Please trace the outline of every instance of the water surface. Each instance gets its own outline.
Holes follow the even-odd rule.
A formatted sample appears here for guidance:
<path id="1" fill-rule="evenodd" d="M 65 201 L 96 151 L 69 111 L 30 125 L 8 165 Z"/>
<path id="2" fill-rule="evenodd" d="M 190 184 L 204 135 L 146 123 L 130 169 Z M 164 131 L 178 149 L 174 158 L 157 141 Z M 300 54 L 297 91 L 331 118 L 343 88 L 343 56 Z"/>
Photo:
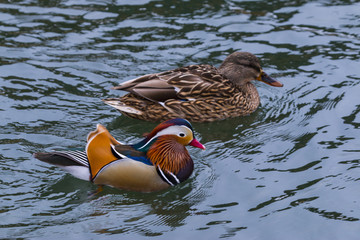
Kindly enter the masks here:
<path id="1" fill-rule="evenodd" d="M 0 219 L 0 238 L 39 239 L 139 239 L 143 238 L 164 239 L 200 238 L 205 239 L 358 239 L 360 232 L 359 183 L 360 152 L 359 148 L 360 108 L 360 81 L 359 54 L 360 48 L 359 1 L 156 1 L 144 0 L 133 3 L 126 1 L 42 1 L 0 1 Z M 197 138 L 208 147 L 206 151 L 188 148 L 195 162 L 195 173 L 185 183 L 165 191 L 150 194 L 136 193 L 107 188 L 99 195 L 88 197 L 97 187 L 32 158 L 32 152 L 60 149 L 80 149 L 84 147 L 87 133 L 95 128 L 96 123 L 102 123 L 121 141 L 132 143 L 141 139 L 141 134 L 152 129 L 156 124 L 127 118 L 101 102 L 102 98 L 114 97 L 124 94 L 109 88 L 119 83 L 144 74 L 162 71 L 195 63 L 206 63 L 218 66 L 226 56 L 235 51 L 250 51 L 261 59 L 264 70 L 285 84 L 283 88 L 275 88 L 256 82 L 261 98 L 261 107 L 250 116 L 210 123 L 194 124 Z"/>

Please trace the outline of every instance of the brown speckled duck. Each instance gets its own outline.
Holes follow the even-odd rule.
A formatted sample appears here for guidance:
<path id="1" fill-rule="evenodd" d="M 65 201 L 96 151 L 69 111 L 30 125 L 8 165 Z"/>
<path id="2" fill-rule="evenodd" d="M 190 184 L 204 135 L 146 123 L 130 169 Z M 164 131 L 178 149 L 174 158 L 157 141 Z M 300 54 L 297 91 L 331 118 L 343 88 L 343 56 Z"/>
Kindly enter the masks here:
<path id="1" fill-rule="evenodd" d="M 193 65 L 155 74 L 148 74 L 132 80 L 127 81 L 113 88 L 120 90 L 128 91 L 129 93 L 122 97 L 118 98 L 103 99 L 105 103 L 118 109 L 121 113 L 130 117 L 150 121 L 161 121 L 178 117 L 185 118 L 193 122 L 207 122 L 247 115 L 255 111 L 259 105 L 260 101 L 259 95 L 257 89 L 251 82 L 253 80 L 261 81 L 275 87 L 280 87 L 284 85 L 269 76 L 262 70 L 258 58 L 253 54 L 246 52 L 234 52 L 227 57 L 218 69 L 210 65 Z"/>

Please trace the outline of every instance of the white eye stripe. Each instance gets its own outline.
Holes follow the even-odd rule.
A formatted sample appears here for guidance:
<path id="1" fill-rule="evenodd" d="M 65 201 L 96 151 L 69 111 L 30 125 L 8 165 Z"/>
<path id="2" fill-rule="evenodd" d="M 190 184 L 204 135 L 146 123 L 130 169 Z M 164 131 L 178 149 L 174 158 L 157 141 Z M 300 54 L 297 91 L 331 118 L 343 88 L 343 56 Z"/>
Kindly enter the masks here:
<path id="1" fill-rule="evenodd" d="M 154 137 L 156 137 L 164 135 L 178 135 L 182 133 L 185 134 L 187 132 L 191 133 L 191 129 L 183 125 L 180 126 L 178 125 L 174 126 L 171 126 L 164 129 L 158 132 Z"/>
<path id="2" fill-rule="evenodd" d="M 182 125 L 176 125 L 174 126 L 170 126 L 160 131 L 153 137 L 144 145 L 138 149 L 141 149 L 147 146 L 147 144 L 151 142 L 154 139 L 160 136 L 165 135 L 178 135 L 180 131 L 180 133 L 188 132 L 189 134 L 192 133 L 191 129 L 186 126 Z"/>

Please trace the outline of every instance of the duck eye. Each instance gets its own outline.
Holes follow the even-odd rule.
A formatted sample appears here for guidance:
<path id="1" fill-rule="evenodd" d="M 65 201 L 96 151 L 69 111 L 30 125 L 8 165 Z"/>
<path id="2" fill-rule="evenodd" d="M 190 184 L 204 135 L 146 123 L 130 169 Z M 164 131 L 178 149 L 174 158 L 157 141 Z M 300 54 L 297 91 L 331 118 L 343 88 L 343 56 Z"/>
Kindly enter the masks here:
<path id="1" fill-rule="evenodd" d="M 185 133 L 179 133 L 180 138 L 181 137 L 185 137 Z"/>

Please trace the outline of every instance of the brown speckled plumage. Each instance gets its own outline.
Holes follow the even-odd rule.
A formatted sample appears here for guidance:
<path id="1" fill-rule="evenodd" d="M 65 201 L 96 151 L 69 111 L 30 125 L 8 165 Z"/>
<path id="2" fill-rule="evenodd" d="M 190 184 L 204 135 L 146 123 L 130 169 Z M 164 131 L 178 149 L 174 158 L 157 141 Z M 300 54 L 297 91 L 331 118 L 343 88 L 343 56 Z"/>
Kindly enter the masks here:
<path id="1" fill-rule="evenodd" d="M 102 101 L 114 107 L 127 116 L 148 121 L 161 121 L 178 117 L 185 118 L 193 122 L 206 122 L 247 115 L 256 110 L 260 103 L 260 99 L 256 87 L 249 81 L 254 80 L 259 80 L 273 86 L 282 86 L 282 84 L 271 78 L 262 71 L 259 61 L 253 54 L 245 52 L 235 52 L 227 57 L 218 69 L 209 65 L 192 65 L 160 73 L 146 75 L 133 80 L 127 81 L 113 88 L 130 92 L 121 98 L 110 98 Z"/>

